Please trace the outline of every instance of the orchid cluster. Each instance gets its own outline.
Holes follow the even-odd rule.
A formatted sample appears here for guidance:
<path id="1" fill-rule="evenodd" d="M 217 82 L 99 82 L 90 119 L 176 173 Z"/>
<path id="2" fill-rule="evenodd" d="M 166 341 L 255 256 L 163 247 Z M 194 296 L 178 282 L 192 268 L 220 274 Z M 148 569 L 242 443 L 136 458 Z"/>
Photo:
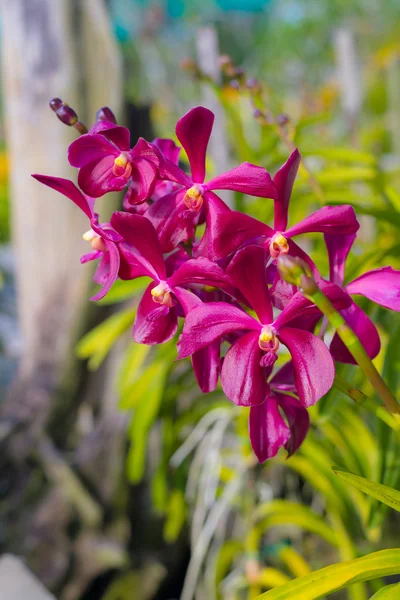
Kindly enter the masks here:
<path id="1" fill-rule="evenodd" d="M 400 272 L 388 267 L 371 271 L 344 286 L 345 261 L 360 226 L 350 205 L 325 206 L 295 225 L 288 228 L 288 209 L 292 189 L 301 160 L 299 152 L 295 149 L 273 178 L 263 167 L 245 163 L 206 182 L 206 152 L 214 121 L 214 113 L 203 107 L 195 107 L 177 122 L 176 136 L 187 155 L 190 166 L 190 175 L 179 164 L 180 148 L 170 139 L 155 139 L 151 143 L 141 139 L 131 148 L 129 130 L 117 124 L 110 109 L 102 109 L 94 126 L 71 144 L 68 153 L 69 164 L 78 169 L 79 188 L 70 180 L 44 175 L 33 175 L 37 180 L 65 195 L 77 205 L 89 220 L 89 231 L 82 236 L 91 244 L 91 251 L 80 258 L 82 263 L 99 260 L 93 280 L 102 287 L 91 299 L 98 300 L 104 297 L 117 279 L 128 280 L 146 276 L 150 282 L 139 303 L 133 330 L 134 341 L 141 344 L 163 344 L 175 336 L 180 318 L 184 321 L 182 333 L 177 344 L 179 360 L 190 356 L 199 387 L 205 393 L 215 390 L 220 379 L 224 394 L 237 405 L 250 407 L 249 431 L 252 447 L 260 463 L 272 457 L 283 447 L 291 454 L 301 445 L 309 427 L 308 408 L 331 389 L 335 374 L 334 360 L 351 363 L 353 359 L 347 348 L 335 334 L 329 348 L 323 340 L 323 327 L 316 329 L 323 316 L 317 307 L 292 284 L 281 278 L 277 265 L 280 256 L 288 255 L 305 261 L 319 287 L 344 317 L 373 359 L 379 351 L 380 343 L 377 329 L 351 297 L 360 294 L 389 309 L 400 311 Z M 216 194 L 217 190 L 230 190 L 271 200 L 274 204 L 273 228 L 243 213 L 230 209 Z M 330 265 L 330 280 L 323 279 L 313 261 L 294 241 L 294 237 L 314 232 L 324 234 Z M 100 223 L 95 208 L 96 197 L 124 190 L 123 211 L 114 212 L 109 223 Z M 284 367 L 275 368 L 280 346 L 285 346 L 290 356 Z"/>

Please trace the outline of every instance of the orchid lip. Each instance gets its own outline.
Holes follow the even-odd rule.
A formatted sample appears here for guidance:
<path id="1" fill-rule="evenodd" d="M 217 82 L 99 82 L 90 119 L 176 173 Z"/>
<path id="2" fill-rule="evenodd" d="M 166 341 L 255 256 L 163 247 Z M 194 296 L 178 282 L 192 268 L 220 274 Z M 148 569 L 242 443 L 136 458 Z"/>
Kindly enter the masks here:
<path id="1" fill-rule="evenodd" d="M 94 250 L 102 252 L 106 252 L 107 248 L 103 239 L 92 229 L 91 229 L 84 233 L 82 237 L 85 241 L 90 242 L 93 249 Z"/>
<path id="2" fill-rule="evenodd" d="M 126 152 L 122 152 L 114 161 L 113 170 L 113 174 L 118 177 L 122 176 L 127 179 L 130 177 L 132 170 L 132 164 L 130 160 L 129 154 Z"/>
<path id="3" fill-rule="evenodd" d="M 266 325 L 262 327 L 258 342 L 259 346 L 262 351 L 267 352 L 273 351 L 276 352 L 279 347 L 279 341 L 276 335 L 274 329 L 270 326 Z"/>
<path id="4" fill-rule="evenodd" d="M 288 254 L 289 250 L 289 244 L 287 238 L 280 232 L 276 232 L 271 239 L 269 247 L 270 253 L 272 258 L 276 258 L 282 254 Z"/>
<path id="5" fill-rule="evenodd" d="M 183 200 L 188 209 L 193 209 L 191 210 L 199 211 L 203 203 L 203 198 L 204 190 L 201 185 L 196 184 L 187 190 Z"/>
<path id="6" fill-rule="evenodd" d="M 171 296 L 171 289 L 165 281 L 161 281 L 158 285 L 151 290 L 151 294 L 154 302 L 162 305 L 171 308 L 174 304 L 173 300 Z"/>

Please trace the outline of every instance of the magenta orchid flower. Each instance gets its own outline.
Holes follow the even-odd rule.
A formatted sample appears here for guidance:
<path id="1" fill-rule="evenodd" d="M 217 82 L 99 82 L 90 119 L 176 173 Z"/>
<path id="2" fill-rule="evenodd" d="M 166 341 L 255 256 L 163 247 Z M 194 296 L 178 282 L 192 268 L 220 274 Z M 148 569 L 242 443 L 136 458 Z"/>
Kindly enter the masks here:
<path id="1" fill-rule="evenodd" d="M 292 356 L 296 387 L 302 406 L 311 406 L 328 391 L 332 385 L 335 371 L 333 361 L 328 349 L 322 341 L 313 334 L 305 330 L 297 329 L 290 326 L 291 321 L 299 316 L 310 303 L 299 293 L 295 295 L 278 317 L 274 320 L 266 279 L 265 264 L 265 251 L 260 246 L 248 246 L 238 252 L 227 268 L 227 274 L 232 282 L 245 296 L 257 314 L 258 320 L 239 308 L 223 302 L 196 305 L 187 314 L 181 338 L 178 345 L 178 358 L 184 358 L 209 345 L 229 333 L 242 331 L 243 335 L 232 344 L 223 361 L 221 372 L 221 381 L 224 392 L 235 404 L 249 406 L 262 404 L 269 393 L 269 387 L 266 378 L 277 358 L 277 349 L 282 342 L 287 348 Z"/>
<path id="2" fill-rule="evenodd" d="M 160 169 L 160 175 L 166 180 L 179 184 L 179 189 L 158 200 L 151 206 L 146 215 L 152 222 L 158 235 L 162 251 L 167 252 L 172 250 L 180 243 L 192 238 L 200 218 L 205 219 L 207 228 L 204 240 L 195 251 L 197 255 L 207 255 L 209 238 L 212 233 L 213 220 L 216 214 L 230 212 L 223 201 L 214 194 L 212 190 L 230 190 L 243 192 L 255 196 L 275 198 L 278 193 L 266 170 L 249 163 L 243 163 L 230 171 L 205 182 L 206 166 L 206 152 L 214 121 L 214 113 L 203 107 L 196 107 L 191 110 L 178 121 L 176 128 L 176 134 L 188 157 L 191 170 L 190 176 L 171 161 L 166 160 Z"/>
<path id="3" fill-rule="evenodd" d="M 107 121 L 98 121 L 89 132 L 76 140 L 69 146 L 68 157 L 70 164 L 75 167 L 79 168 L 78 183 L 81 189 L 91 197 L 99 197 L 109 192 L 122 190 L 129 185 L 129 204 L 142 203 L 150 197 L 155 187 L 158 176 L 158 168 L 163 159 L 159 150 L 141 137 L 134 148 L 130 149 L 130 133 L 128 129 Z"/>
<path id="4" fill-rule="evenodd" d="M 330 267 L 330 280 L 341 287 L 351 296 L 360 295 L 379 305 L 394 311 L 400 312 L 400 271 L 388 266 L 369 271 L 343 286 L 346 260 L 355 239 L 355 234 L 342 237 L 325 235 L 325 240 L 328 252 Z M 376 327 L 365 313 L 356 303 L 352 302 L 351 306 L 340 312 L 360 340 L 371 359 L 375 358 L 380 352 L 380 339 Z M 336 333 L 330 347 L 333 358 L 343 363 L 356 364 L 354 358 Z"/>
<path id="5" fill-rule="evenodd" d="M 139 304 L 133 331 L 134 340 L 138 343 L 153 345 L 166 342 L 174 336 L 177 330 L 178 320 L 179 315 L 186 312 L 201 301 L 185 287 L 208 286 L 223 286 L 229 284 L 229 279 L 223 270 L 214 263 L 205 258 L 195 260 L 190 259 L 181 263 L 172 275 L 168 276 L 167 269 L 160 247 L 155 229 L 149 220 L 142 216 L 129 214 L 122 212 L 115 212 L 111 219 L 111 225 L 120 236 L 129 244 L 134 247 L 137 254 L 137 261 L 141 264 L 142 270 L 138 269 L 136 276 L 140 275 L 150 277 L 152 281 L 147 288 Z"/>
<path id="6" fill-rule="evenodd" d="M 281 254 L 289 254 L 301 257 L 310 263 L 310 259 L 291 239 L 295 237 L 306 233 L 319 232 L 340 236 L 355 233 L 359 227 L 353 208 L 349 205 L 335 206 L 325 206 L 292 227 L 287 229 L 289 200 L 294 182 L 300 162 L 300 154 L 296 149 L 272 179 L 278 194 L 274 202 L 274 229 L 254 218 L 237 211 L 217 215 L 214 224 L 211 255 L 213 259 L 217 260 L 225 257 L 247 243 L 259 243 L 269 250 L 271 258 L 275 259 Z"/>
<path id="7" fill-rule="evenodd" d="M 66 179 L 36 174 L 32 176 L 38 181 L 57 191 L 72 200 L 90 220 L 90 228 L 83 236 L 84 240 L 91 243 L 92 251 L 82 256 L 80 260 L 82 264 L 98 259 L 100 262 L 94 275 L 94 281 L 102 287 L 90 300 L 94 301 L 99 300 L 106 295 L 118 277 L 125 279 L 133 279 L 136 275 L 136 261 L 131 249 L 125 241 L 112 227 L 109 223 L 99 224 L 98 215 L 93 211 L 94 199 L 83 194 L 72 181 Z"/>

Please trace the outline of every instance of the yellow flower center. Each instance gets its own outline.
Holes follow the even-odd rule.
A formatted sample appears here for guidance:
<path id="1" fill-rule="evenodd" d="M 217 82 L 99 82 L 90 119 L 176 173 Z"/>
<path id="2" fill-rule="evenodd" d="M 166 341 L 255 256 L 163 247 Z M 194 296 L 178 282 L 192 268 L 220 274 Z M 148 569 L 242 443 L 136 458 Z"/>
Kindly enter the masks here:
<path id="1" fill-rule="evenodd" d="M 276 336 L 273 330 L 270 326 L 264 326 L 261 331 L 258 342 L 260 349 L 266 352 L 271 351 L 276 352 L 279 346 L 279 341 Z"/>
<path id="2" fill-rule="evenodd" d="M 278 232 L 273 236 L 271 240 L 269 250 L 270 248 L 270 253 L 272 258 L 276 258 L 282 254 L 287 254 L 289 251 L 289 243 L 282 233 Z"/>
<path id="3" fill-rule="evenodd" d="M 106 252 L 107 248 L 105 244 L 103 239 L 94 231 L 91 229 L 89 230 L 83 234 L 82 238 L 86 241 L 91 243 L 92 249 L 97 251 Z"/>
<path id="4" fill-rule="evenodd" d="M 118 177 L 122 176 L 127 179 L 130 177 L 132 170 L 132 165 L 128 153 L 122 152 L 114 161 L 113 174 Z"/>
<path id="5" fill-rule="evenodd" d="M 169 307 L 169 308 L 173 306 L 173 301 L 171 295 L 169 286 L 164 282 L 162 281 L 155 287 L 151 290 L 151 294 L 154 302 L 158 303 L 165 306 Z"/>
<path id="6" fill-rule="evenodd" d="M 203 203 L 203 198 L 202 194 L 203 192 L 201 186 L 195 185 L 190 188 L 187 191 L 184 198 L 184 202 L 188 209 L 193 209 L 191 210 L 199 211 Z"/>

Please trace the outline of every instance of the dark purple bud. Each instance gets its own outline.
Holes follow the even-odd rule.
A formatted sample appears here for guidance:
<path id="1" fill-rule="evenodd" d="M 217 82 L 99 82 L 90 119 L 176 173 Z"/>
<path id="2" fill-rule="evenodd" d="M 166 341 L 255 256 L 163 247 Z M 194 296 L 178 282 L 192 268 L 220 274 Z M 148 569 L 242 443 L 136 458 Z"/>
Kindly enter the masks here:
<path id="1" fill-rule="evenodd" d="M 60 108 L 63 104 L 62 100 L 58 98 L 53 98 L 49 103 L 50 108 L 55 112 Z"/>
<path id="2" fill-rule="evenodd" d="M 239 90 L 240 88 L 240 84 L 238 80 L 236 79 L 234 79 L 230 81 L 230 87 L 236 90 Z"/>
<path id="3" fill-rule="evenodd" d="M 117 121 L 114 114 L 110 108 L 108 107 L 102 107 L 97 111 L 96 116 L 96 121 L 107 121 L 111 122 L 115 124 L 117 123 Z"/>
<path id="4" fill-rule="evenodd" d="M 56 111 L 56 115 L 61 122 L 69 126 L 75 125 L 78 121 L 78 117 L 74 110 L 66 104 L 64 102 Z"/>
<path id="5" fill-rule="evenodd" d="M 264 114 L 260 109 L 256 108 L 253 112 L 253 117 L 257 119 L 263 118 L 264 116 Z"/>
<path id="6" fill-rule="evenodd" d="M 284 114 L 280 114 L 279 116 L 278 114 L 277 121 L 278 125 L 282 126 L 286 125 L 289 121 L 289 119 L 288 115 Z"/>

